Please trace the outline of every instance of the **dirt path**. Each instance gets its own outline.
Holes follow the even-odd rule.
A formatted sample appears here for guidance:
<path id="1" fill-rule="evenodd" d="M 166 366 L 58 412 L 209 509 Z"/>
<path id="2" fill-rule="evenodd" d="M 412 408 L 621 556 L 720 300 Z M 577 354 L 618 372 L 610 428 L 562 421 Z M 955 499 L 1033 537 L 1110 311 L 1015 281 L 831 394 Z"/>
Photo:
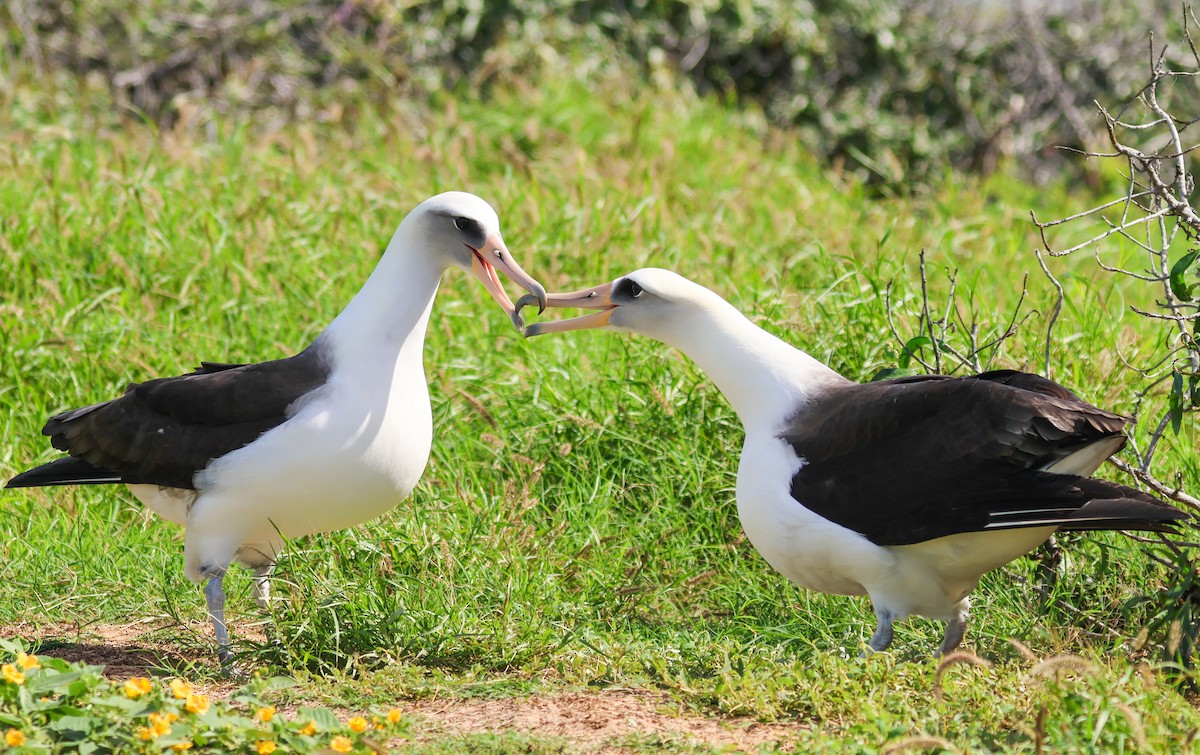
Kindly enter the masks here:
<path id="1" fill-rule="evenodd" d="M 787 741 L 798 729 L 796 725 L 758 723 L 751 720 L 716 720 L 694 715 L 680 715 L 670 710 L 668 698 L 655 692 L 628 690 L 607 690 L 594 693 L 567 692 L 526 697 L 479 701 L 425 700 L 407 705 L 406 710 L 420 718 L 430 729 L 422 734 L 424 738 L 435 738 L 440 734 L 464 734 L 488 732 L 518 732 L 560 738 L 574 751 L 609 753 L 623 752 L 620 744 L 631 739 L 672 744 L 705 744 L 715 748 L 756 752 L 762 744 Z"/>
<path id="2" fill-rule="evenodd" d="M 786 743 L 803 730 L 799 724 L 763 724 L 750 719 L 718 719 L 679 711 L 667 695 L 651 690 L 608 689 L 595 692 L 560 692 L 502 699 L 470 700 L 431 698 L 399 703 L 417 722 L 413 732 L 419 740 L 434 741 L 449 736 L 488 733 L 521 733 L 561 741 L 566 752 L 599 753 L 624 753 L 634 745 L 706 746 L 724 751 L 756 752 L 763 743 Z M 189 657 L 155 638 L 161 626 L 143 623 L 128 625 L 91 625 L 81 630 L 70 626 L 0 626 L 0 637 L 39 638 L 44 644 L 38 653 L 89 664 L 104 665 L 108 676 L 117 679 L 160 673 L 163 668 L 179 669 L 182 676 L 191 664 L 205 660 Z M 199 683 L 206 693 L 220 698 L 231 693 L 238 683 Z"/>

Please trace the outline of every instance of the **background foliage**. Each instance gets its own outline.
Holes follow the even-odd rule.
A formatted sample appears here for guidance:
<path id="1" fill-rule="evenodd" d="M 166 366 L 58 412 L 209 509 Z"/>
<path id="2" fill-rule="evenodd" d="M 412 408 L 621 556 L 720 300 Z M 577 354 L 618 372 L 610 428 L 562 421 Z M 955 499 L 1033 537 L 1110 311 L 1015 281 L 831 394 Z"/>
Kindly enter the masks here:
<path id="1" fill-rule="evenodd" d="M 774 123 L 792 125 L 808 149 L 879 183 L 928 181 L 952 167 L 991 171 L 1000 158 L 1018 156 L 1027 173 L 1044 179 L 1069 167 L 1056 157 L 1054 146 L 1092 147 L 1104 134 L 1092 101 L 1127 101 L 1145 83 L 1141 69 L 1130 63 L 1143 55 L 1150 30 L 1177 40 L 1181 9 L 1175 0 L 1066 0 L 1057 3 L 941 2 L 934 0 L 522 0 L 389 3 L 376 0 L 137 0 L 11 0 L 0 12 L 8 31 L 0 40 L 5 56 L 31 64 L 38 74 L 73 80 L 77 86 L 107 90 L 123 117 L 144 117 L 168 126 L 180 118 L 250 111 L 268 125 L 295 118 L 339 119 L 351 115 L 340 105 L 351 92 L 367 100 L 421 102 L 429 93 L 464 86 L 479 90 L 547 66 L 586 69 L 610 65 L 614 58 L 633 62 L 645 74 L 737 102 L 757 103 Z"/>

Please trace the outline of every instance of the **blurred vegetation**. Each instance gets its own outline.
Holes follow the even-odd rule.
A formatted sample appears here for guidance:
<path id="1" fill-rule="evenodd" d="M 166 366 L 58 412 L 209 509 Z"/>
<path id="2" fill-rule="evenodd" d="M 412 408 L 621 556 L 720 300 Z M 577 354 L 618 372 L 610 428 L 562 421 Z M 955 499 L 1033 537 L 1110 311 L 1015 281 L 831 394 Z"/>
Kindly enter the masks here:
<path id="1" fill-rule="evenodd" d="M 350 119 L 361 106 L 424 107 L 442 90 L 465 87 L 486 92 L 496 81 L 537 83 L 539 70 L 572 68 L 584 79 L 597 68 L 629 64 L 660 86 L 687 87 L 760 108 L 777 124 L 795 125 L 808 150 L 871 181 L 894 185 L 932 180 L 954 167 L 988 172 L 1003 158 L 1015 157 L 1031 177 L 1046 178 L 1066 169 L 1054 146 L 1089 147 L 1104 136 L 1093 101 L 1124 101 L 1136 94 L 1146 79 L 1141 61 L 1149 32 L 1179 40 L 1180 6 L 1176 0 L 1023 2 L 940 2 L 933 0 L 478 0 L 390 3 L 374 0 L 10 0 L 0 11 L 0 94 L 17 114 L 33 109 L 42 117 L 54 99 L 90 99 L 101 122 L 133 117 L 172 127 L 180 121 L 201 125 L 221 116 L 247 115 L 262 127 L 275 128 L 292 119 Z"/>

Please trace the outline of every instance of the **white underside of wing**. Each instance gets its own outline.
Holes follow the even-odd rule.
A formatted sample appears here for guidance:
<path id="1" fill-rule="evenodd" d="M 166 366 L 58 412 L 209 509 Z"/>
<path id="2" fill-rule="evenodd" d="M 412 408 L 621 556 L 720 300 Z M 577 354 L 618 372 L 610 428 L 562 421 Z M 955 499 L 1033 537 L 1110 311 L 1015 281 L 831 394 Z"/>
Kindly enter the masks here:
<path id="1" fill-rule="evenodd" d="M 1043 471 L 1059 474 L 1089 477 L 1111 456 L 1124 444 L 1124 436 L 1115 436 L 1100 440 L 1074 452 L 1044 467 Z"/>

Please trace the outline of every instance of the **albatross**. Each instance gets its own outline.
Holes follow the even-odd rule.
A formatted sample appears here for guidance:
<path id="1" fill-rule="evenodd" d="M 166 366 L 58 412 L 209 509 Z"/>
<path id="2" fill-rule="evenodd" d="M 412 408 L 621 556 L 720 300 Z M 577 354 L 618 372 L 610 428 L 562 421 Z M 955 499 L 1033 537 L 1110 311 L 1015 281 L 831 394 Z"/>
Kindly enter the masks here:
<path id="1" fill-rule="evenodd" d="M 1186 514 L 1136 489 L 1090 476 L 1125 444 L 1125 418 L 1092 406 L 1058 384 L 1036 375 L 1004 369 L 965 377 L 934 375 L 856 383 L 759 327 L 714 292 L 665 269 L 641 269 L 595 288 L 546 296 L 538 306 L 598 309 L 587 316 L 528 325 L 525 336 L 592 328 L 640 333 L 679 349 L 707 373 L 738 414 L 746 432 L 735 486 L 738 514 L 748 539 L 772 567 L 802 587 L 822 593 L 869 596 L 878 622 L 868 649 L 882 652 L 892 643 L 894 623 L 915 614 L 948 623 L 938 653 L 947 654 L 960 644 L 967 626 L 969 597 L 982 575 L 1028 552 L 1060 530 L 1169 530 Z M 534 298 L 522 296 L 517 311 Z"/>
<path id="2" fill-rule="evenodd" d="M 479 196 L 451 191 L 423 201 L 403 219 L 371 275 L 350 303 L 306 349 L 290 357 L 253 364 L 204 363 L 193 373 L 130 384 L 121 397 L 52 416 L 41 430 L 65 456 L 22 473 L 7 482 L 6 488 L 124 483 L 143 504 L 165 519 L 185 527 L 184 566 L 188 579 L 207 582 L 204 592 L 223 666 L 229 661 L 229 636 L 224 617 L 223 576 L 235 561 L 253 570 L 257 603 L 265 607 L 269 598 L 269 575 L 287 538 L 348 528 L 385 513 L 410 493 L 426 467 L 433 437 L 432 414 L 422 360 L 423 342 L 441 276 L 452 266 L 472 272 L 518 328 L 522 323 L 496 272 L 500 271 L 541 302 L 546 291 L 515 262 L 503 241 L 496 211 Z"/>

